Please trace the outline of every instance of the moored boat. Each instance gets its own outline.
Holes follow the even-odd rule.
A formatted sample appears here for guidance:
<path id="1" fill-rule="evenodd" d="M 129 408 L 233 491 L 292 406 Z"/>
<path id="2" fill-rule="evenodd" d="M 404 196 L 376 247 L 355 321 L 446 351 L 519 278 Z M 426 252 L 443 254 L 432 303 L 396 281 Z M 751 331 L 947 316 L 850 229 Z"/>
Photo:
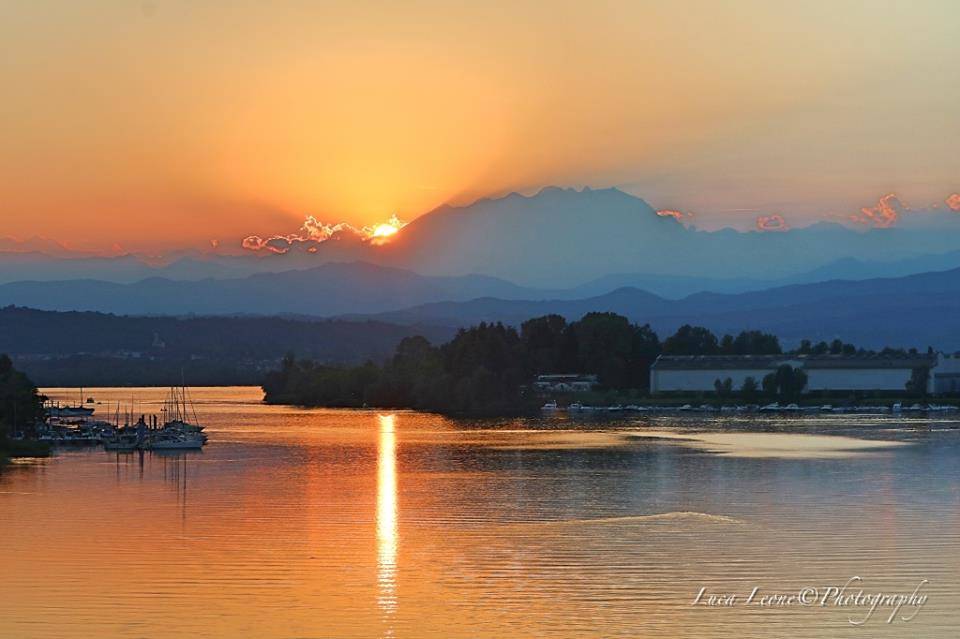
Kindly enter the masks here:
<path id="1" fill-rule="evenodd" d="M 160 435 L 149 440 L 147 447 L 151 450 L 157 451 L 172 450 L 200 450 L 204 444 L 203 438 L 198 435 Z"/>

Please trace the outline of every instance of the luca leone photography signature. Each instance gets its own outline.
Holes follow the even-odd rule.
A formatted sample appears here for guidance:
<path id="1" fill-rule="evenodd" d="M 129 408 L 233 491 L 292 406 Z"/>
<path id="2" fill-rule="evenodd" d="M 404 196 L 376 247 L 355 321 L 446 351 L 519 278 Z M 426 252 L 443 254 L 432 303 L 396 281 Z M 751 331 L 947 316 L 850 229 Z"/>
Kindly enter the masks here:
<path id="1" fill-rule="evenodd" d="M 908 622 L 916 617 L 929 598 L 922 590 L 929 582 L 924 578 L 911 592 L 892 592 L 868 591 L 864 589 L 862 577 L 854 576 L 841 585 L 833 585 L 817 587 L 808 586 L 792 592 L 765 592 L 761 586 L 754 586 L 747 594 L 709 592 L 706 587 L 700 587 L 690 605 L 717 608 L 752 607 L 771 609 L 795 607 L 818 608 L 846 608 L 852 611 L 849 620 L 849 624 L 858 626 L 866 624 L 877 612 L 886 617 L 885 622 L 889 624 L 898 621 Z"/>

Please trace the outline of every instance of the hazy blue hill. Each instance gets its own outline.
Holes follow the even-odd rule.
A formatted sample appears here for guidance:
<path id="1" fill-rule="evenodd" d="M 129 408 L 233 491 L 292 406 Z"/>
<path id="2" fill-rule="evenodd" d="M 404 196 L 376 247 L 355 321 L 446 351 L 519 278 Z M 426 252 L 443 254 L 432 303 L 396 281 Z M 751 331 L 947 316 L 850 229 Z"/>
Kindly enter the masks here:
<path id="1" fill-rule="evenodd" d="M 925 255 L 890 261 L 857 259 L 850 257 L 840 259 L 794 277 L 783 283 L 808 283 L 838 279 L 871 279 L 883 277 L 896 277 L 934 271 L 942 271 L 960 268 L 960 251 L 951 251 L 945 253 Z"/>
<path id="2" fill-rule="evenodd" d="M 0 252 L 0 284 L 26 280 L 97 279 L 112 281 L 134 281 L 155 275 L 157 271 L 148 264 L 135 256 L 129 255 L 114 257 L 71 257 L 53 256 L 39 252 Z"/>
<path id="3" fill-rule="evenodd" d="M 291 350 L 301 357 L 327 362 L 359 364 L 369 359 L 379 360 L 392 354 L 401 338 L 420 334 L 439 344 L 454 334 L 450 328 L 393 325 L 375 321 L 305 320 L 271 317 L 135 317 L 88 312 L 55 312 L 9 307 L 0 309 L 0 353 L 8 353 L 40 385 L 107 385 L 170 384 L 179 382 L 181 369 L 191 384 L 259 384 L 265 371 L 275 368 L 280 358 Z"/>
<path id="4" fill-rule="evenodd" d="M 405 270 L 363 263 L 329 264 L 311 269 L 222 280 L 178 281 L 152 277 L 130 285 L 88 280 L 53 282 L 23 282 L 0 285 L 0 305 L 11 304 L 49 310 L 88 310 L 130 315 L 291 315 L 375 320 L 406 325 L 419 324 L 451 328 L 489 320 L 517 324 L 531 317 L 555 312 L 573 320 L 590 311 L 613 311 L 639 322 L 652 324 L 662 332 L 672 332 L 681 323 L 699 323 L 721 332 L 755 328 L 774 332 L 787 341 L 806 337 L 821 339 L 841 338 L 870 346 L 900 345 L 913 346 L 924 340 L 943 348 L 960 348 L 960 307 L 960 269 L 898 277 L 794 284 L 738 293 L 700 292 L 672 300 L 631 285 L 596 295 L 581 295 L 584 288 L 559 291 L 527 288 L 490 276 L 427 277 Z M 600 290 L 624 280 L 658 282 L 657 276 L 611 276 L 590 284 Z M 658 284 L 668 288 L 679 279 L 687 289 L 710 286 L 710 280 L 677 277 Z M 763 286 L 761 281 L 723 280 L 724 285 Z M 913 333 L 922 325 L 928 337 Z M 851 263 L 841 263 L 838 268 L 851 268 Z"/>
<path id="5" fill-rule="evenodd" d="M 680 300 L 667 300 L 636 289 L 626 288 L 604 295 L 582 300 L 510 301 L 490 299 L 430 304 L 373 316 L 380 321 L 432 325 L 465 326 L 482 321 L 500 321 L 516 324 L 526 318 L 553 313 L 575 320 L 588 311 L 613 311 L 624 315 L 637 322 L 648 322 L 662 334 L 671 332 L 684 323 L 704 325 L 718 332 L 738 332 L 745 329 L 757 329 L 775 333 L 789 344 L 804 338 L 829 340 L 839 338 L 869 347 L 930 345 L 947 350 L 960 350 L 960 269 L 894 278 L 882 278 L 860 281 L 840 280 L 811 284 L 795 285 L 733 295 L 701 292 Z"/>
<path id="6" fill-rule="evenodd" d="M 783 283 L 778 280 L 768 280 L 745 278 L 720 279 L 705 277 L 622 273 L 604 276 L 578 286 L 558 292 L 556 298 L 573 299 L 603 295 L 619 288 L 634 288 L 644 290 L 669 299 L 678 299 L 700 292 L 737 293 L 768 288 Z"/>
<path id="7" fill-rule="evenodd" d="M 502 322 L 516 325 L 529 318 L 549 314 L 558 314 L 571 319 L 578 319 L 588 312 L 599 311 L 615 312 L 633 318 L 652 316 L 666 312 L 672 307 L 669 301 L 650 293 L 635 288 L 621 288 L 601 296 L 575 300 L 555 299 L 539 301 L 521 300 L 505 300 L 488 297 L 464 302 L 443 302 L 426 304 L 411 308 L 377 315 L 376 318 L 400 324 L 415 324 L 453 326 L 465 326 L 482 322 Z M 367 318 L 359 315 L 346 315 L 344 319 L 358 320 Z"/>
<path id="8" fill-rule="evenodd" d="M 18 282 L 0 285 L 0 305 L 16 305 L 47 310 L 85 310 L 127 314 L 226 314 L 245 313 L 266 315 L 297 314 L 321 316 L 358 312 L 369 313 L 395 309 L 436 300 L 465 300 L 485 296 L 505 298 L 540 298 L 541 292 L 487 276 L 471 275 L 459 277 L 425 277 L 409 271 L 363 263 L 325 265 L 306 270 L 257 274 L 243 278 L 217 280 L 179 281 L 156 277 L 148 278 L 132 284 L 123 284 L 94 280 L 75 280 L 44 282 Z"/>

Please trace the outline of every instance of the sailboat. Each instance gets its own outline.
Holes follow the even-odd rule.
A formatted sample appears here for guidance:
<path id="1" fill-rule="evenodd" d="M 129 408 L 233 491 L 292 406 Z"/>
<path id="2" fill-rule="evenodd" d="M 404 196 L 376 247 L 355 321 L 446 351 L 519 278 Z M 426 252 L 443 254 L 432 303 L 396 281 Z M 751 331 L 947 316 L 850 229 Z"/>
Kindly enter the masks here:
<path id="1" fill-rule="evenodd" d="M 89 417 L 95 412 L 95 408 L 83 405 L 83 389 L 81 386 L 80 391 L 80 402 L 73 406 L 61 406 L 59 402 L 50 405 L 46 408 L 48 416 L 59 418 L 82 417 Z"/>
<path id="2" fill-rule="evenodd" d="M 155 450 L 198 450 L 207 442 L 207 437 L 202 433 L 203 427 L 199 422 L 195 409 L 190 399 L 185 384 L 178 387 L 172 387 L 162 410 L 166 419 L 161 428 L 150 438 L 150 449 Z"/>

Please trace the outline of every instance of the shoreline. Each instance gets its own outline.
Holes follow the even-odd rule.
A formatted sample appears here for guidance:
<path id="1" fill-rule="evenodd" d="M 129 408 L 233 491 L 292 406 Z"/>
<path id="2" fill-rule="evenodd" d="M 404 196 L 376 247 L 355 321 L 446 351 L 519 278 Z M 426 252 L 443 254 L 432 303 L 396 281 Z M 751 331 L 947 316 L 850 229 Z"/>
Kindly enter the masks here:
<path id="1" fill-rule="evenodd" d="M 48 443 L 35 440 L 4 440 L 0 442 L 0 465 L 7 465 L 12 459 L 19 458 L 46 458 L 52 456 L 53 451 L 53 447 Z"/>

